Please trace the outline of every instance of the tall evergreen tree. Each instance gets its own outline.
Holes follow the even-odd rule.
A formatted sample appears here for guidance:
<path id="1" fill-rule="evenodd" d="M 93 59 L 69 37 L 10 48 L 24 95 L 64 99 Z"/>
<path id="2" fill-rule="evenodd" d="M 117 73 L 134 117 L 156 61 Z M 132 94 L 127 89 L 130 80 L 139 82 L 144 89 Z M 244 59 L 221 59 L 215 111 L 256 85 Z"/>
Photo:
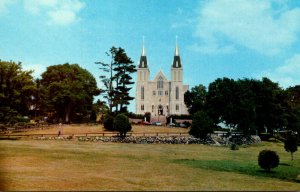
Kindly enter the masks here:
<path id="1" fill-rule="evenodd" d="M 130 85 L 134 84 L 130 75 L 136 71 L 135 66 L 132 61 L 127 55 L 124 49 L 120 48 L 112 47 L 109 54 L 106 54 L 112 58 L 110 64 L 102 62 L 95 62 L 101 65 L 100 69 L 107 74 L 100 76 L 100 78 L 104 84 L 105 88 L 103 95 L 105 99 L 107 99 L 111 114 L 114 106 L 116 112 L 121 111 L 127 111 L 126 107 L 129 103 L 129 101 L 135 99 L 128 94 L 131 89 Z"/>
<path id="2" fill-rule="evenodd" d="M 136 72 L 135 65 L 133 65 L 133 61 L 129 58 L 125 52 L 125 50 L 121 48 L 119 48 L 116 55 L 115 62 L 117 66 L 114 69 L 115 73 L 116 85 L 116 96 L 117 100 L 116 101 L 119 106 L 119 109 L 117 106 L 116 110 L 118 111 L 118 109 L 123 112 L 127 111 L 126 105 L 129 105 L 129 101 L 135 99 L 129 95 L 129 91 L 133 88 L 129 86 L 133 84 L 135 84 L 134 83 L 131 76 L 130 75 L 135 72 Z"/>

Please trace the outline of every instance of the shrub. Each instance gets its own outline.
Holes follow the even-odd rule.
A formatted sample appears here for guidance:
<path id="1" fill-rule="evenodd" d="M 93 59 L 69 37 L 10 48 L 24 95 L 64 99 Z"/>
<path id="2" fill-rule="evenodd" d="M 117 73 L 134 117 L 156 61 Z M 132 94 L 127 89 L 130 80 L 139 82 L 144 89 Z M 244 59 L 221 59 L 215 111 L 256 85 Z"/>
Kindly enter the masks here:
<path id="1" fill-rule="evenodd" d="M 196 112 L 193 116 L 193 119 L 191 129 L 189 132 L 189 134 L 193 135 L 195 137 L 204 139 L 206 138 L 208 133 L 212 133 L 213 129 L 213 122 L 211 118 L 204 112 L 202 111 L 198 111 L 200 112 Z"/>
<path id="2" fill-rule="evenodd" d="M 114 129 L 114 130 L 119 131 L 120 135 L 121 138 L 125 138 L 126 137 L 126 133 L 131 130 L 132 127 L 127 116 L 123 114 L 118 114 L 115 118 L 113 123 Z"/>
<path id="3" fill-rule="evenodd" d="M 258 158 L 258 163 L 260 167 L 270 172 L 271 169 L 277 167 L 279 164 L 279 157 L 275 151 L 269 150 L 264 150 L 260 152 Z"/>
<path id="4" fill-rule="evenodd" d="M 104 128 L 107 130 L 114 131 L 114 125 L 113 127 L 114 120 L 113 116 L 107 115 L 105 115 L 103 121 Z"/>
<path id="5" fill-rule="evenodd" d="M 284 143 L 284 147 L 286 151 L 291 153 L 291 160 L 293 160 L 293 153 L 297 151 L 297 145 L 298 145 L 297 141 L 297 137 L 293 135 L 289 135 L 285 141 Z"/>
<path id="6" fill-rule="evenodd" d="M 234 143 L 232 143 L 230 147 L 231 150 L 239 150 L 239 148 L 238 144 Z"/>

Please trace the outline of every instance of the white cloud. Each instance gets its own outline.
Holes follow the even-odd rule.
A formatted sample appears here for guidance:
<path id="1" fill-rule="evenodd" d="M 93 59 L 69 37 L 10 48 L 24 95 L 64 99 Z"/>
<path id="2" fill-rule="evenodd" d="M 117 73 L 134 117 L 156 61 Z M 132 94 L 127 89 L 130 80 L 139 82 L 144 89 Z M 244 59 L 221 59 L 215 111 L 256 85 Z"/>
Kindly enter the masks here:
<path id="1" fill-rule="evenodd" d="M 48 24 L 55 25 L 68 25 L 73 23 L 79 20 L 78 14 L 80 10 L 84 8 L 85 4 L 79 0 L 24 0 L 24 9 L 28 12 L 32 14 L 39 14 L 48 17 Z"/>
<path id="2" fill-rule="evenodd" d="M 7 9 L 8 5 L 13 3 L 15 1 L 13 0 L 0 0 L 0 15 L 6 13 L 7 11 Z"/>
<path id="3" fill-rule="evenodd" d="M 235 47 L 230 45 L 226 46 L 219 46 L 218 44 L 214 43 L 207 44 L 203 45 L 200 46 L 199 44 L 195 43 L 193 45 L 187 46 L 187 49 L 194 51 L 203 53 L 204 54 L 228 54 L 233 52 L 237 50 L 234 48 Z"/>
<path id="4" fill-rule="evenodd" d="M 286 60 L 285 60 L 284 64 L 278 67 L 274 70 L 269 70 L 262 73 L 262 76 L 265 76 L 269 78 L 274 81 L 279 82 L 280 85 L 284 87 L 294 86 L 295 85 L 299 85 L 300 83 L 300 54 L 295 54 L 294 56 Z"/>
<path id="5" fill-rule="evenodd" d="M 46 8 L 51 8 L 55 7 L 56 3 L 57 5 L 57 0 L 24 0 L 24 8 L 26 11 L 31 13 L 32 14 L 39 14 L 41 10 L 41 9 Z"/>
<path id="6" fill-rule="evenodd" d="M 201 41 L 204 45 L 199 48 L 200 52 L 205 53 L 205 47 L 216 47 L 215 52 L 217 53 L 227 47 L 233 48 L 234 45 L 243 46 L 256 51 L 262 54 L 271 55 L 277 54 L 297 41 L 297 35 L 300 31 L 300 8 L 288 9 L 285 1 L 237 0 L 212 0 L 201 4 L 200 8 L 198 10 L 198 20 L 196 28 L 195 35 L 201 39 Z M 231 45 L 224 45 L 224 41 L 227 44 L 231 43 Z M 274 8 L 276 4 L 279 8 Z"/>

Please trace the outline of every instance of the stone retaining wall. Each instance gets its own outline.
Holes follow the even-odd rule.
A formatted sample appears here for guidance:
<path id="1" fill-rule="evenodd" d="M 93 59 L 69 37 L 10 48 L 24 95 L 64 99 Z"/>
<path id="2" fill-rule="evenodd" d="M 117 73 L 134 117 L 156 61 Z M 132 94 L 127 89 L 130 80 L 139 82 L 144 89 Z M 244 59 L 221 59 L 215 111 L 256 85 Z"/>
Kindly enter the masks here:
<path id="1" fill-rule="evenodd" d="M 199 144 L 222 145 L 229 145 L 233 143 L 236 143 L 240 145 L 247 145 L 260 142 L 260 138 L 257 136 L 246 137 L 242 137 L 233 141 L 229 138 L 212 135 L 206 139 L 202 139 L 196 138 L 192 136 L 138 136 L 132 137 L 134 136 L 129 136 L 124 139 L 115 136 L 111 137 L 91 136 L 81 136 L 75 137 L 71 136 L 57 137 L 36 137 L 33 139 L 42 140 L 72 140 L 74 139 L 83 142 L 100 142 L 104 143 L 105 142 L 124 143 L 147 144 Z"/>

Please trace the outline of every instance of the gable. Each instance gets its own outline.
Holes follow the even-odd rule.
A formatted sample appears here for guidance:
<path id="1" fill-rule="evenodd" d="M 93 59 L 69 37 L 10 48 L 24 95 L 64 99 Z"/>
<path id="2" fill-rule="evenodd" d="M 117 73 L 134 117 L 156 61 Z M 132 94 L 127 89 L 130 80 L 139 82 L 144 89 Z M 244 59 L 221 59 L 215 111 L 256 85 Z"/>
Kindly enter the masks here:
<path id="1" fill-rule="evenodd" d="M 157 74 L 153 80 L 154 81 L 158 81 L 159 79 L 163 79 L 163 81 L 168 81 L 168 80 L 161 70 L 157 73 Z"/>

